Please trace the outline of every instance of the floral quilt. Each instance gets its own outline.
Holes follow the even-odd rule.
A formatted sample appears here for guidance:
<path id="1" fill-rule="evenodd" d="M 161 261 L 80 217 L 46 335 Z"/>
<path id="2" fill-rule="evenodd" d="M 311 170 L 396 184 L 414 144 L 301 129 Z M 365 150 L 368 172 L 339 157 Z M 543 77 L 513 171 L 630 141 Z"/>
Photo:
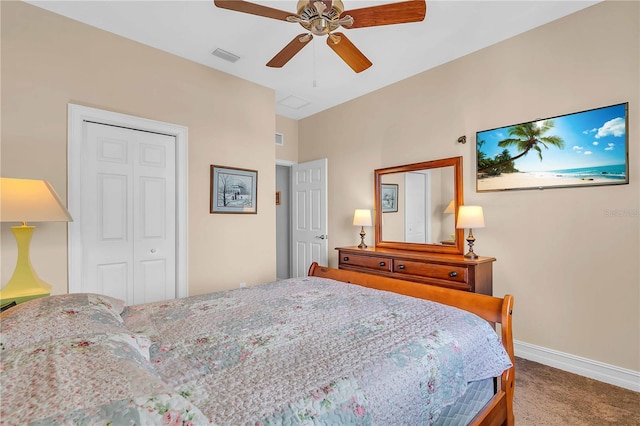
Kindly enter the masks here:
<path id="1" fill-rule="evenodd" d="M 342 424 L 357 425 L 380 424 L 430 424 L 437 418 L 441 410 L 465 392 L 468 382 L 498 376 L 512 364 L 494 331 L 487 322 L 468 312 L 435 303 L 316 277 L 280 281 L 258 286 L 156 303 L 127 307 L 122 314 L 125 324 L 132 333 L 145 335 L 150 340 L 149 361 L 166 385 L 196 407 L 216 425 Z"/>
<path id="2" fill-rule="evenodd" d="M 195 406 L 165 384 L 138 349 L 131 345 L 132 337 L 126 334 L 92 334 L 84 336 L 64 337 L 49 341 L 43 341 L 2 351 L 0 359 L 0 424 L 7 425 L 194 425 L 208 424 L 209 420 Z"/>
<path id="3" fill-rule="evenodd" d="M 31 300 L 0 313 L 0 424 L 5 425 L 196 425 L 208 424 L 209 420 L 191 403 L 165 383 L 149 362 L 149 341 L 145 336 L 132 333 L 123 324 L 121 314 L 125 302 L 105 296 L 92 294 L 68 294 Z"/>

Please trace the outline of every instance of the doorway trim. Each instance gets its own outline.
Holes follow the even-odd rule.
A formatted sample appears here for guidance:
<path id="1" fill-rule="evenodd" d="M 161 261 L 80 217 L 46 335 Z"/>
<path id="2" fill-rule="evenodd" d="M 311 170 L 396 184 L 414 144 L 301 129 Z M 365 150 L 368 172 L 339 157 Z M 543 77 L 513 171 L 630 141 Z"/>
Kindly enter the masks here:
<path id="1" fill-rule="evenodd" d="M 188 140 L 188 128 L 183 126 L 143 118 L 74 104 L 68 103 L 68 142 L 67 146 L 68 164 L 68 209 L 71 215 L 77 221 L 68 223 L 68 264 L 69 278 L 68 293 L 79 291 L 81 279 L 83 249 L 82 245 L 80 219 L 80 181 L 81 151 L 83 135 L 83 123 L 87 121 L 168 135 L 175 137 L 176 147 L 176 297 L 188 297 L 188 264 L 187 260 L 188 216 L 187 148 Z"/>
<path id="2" fill-rule="evenodd" d="M 293 214 L 291 202 L 291 181 L 292 177 L 291 174 L 292 166 L 298 164 L 298 162 L 289 160 L 276 159 L 276 166 L 283 166 L 289 168 L 289 180 L 288 184 L 289 196 L 287 197 L 288 203 L 286 207 L 289 213 L 289 215 Z M 293 273 L 293 268 L 292 264 L 293 260 L 293 255 L 292 251 L 293 243 L 293 225 L 290 220 L 289 227 L 289 237 L 287 241 L 288 262 L 289 266 L 288 277 L 291 277 Z M 276 246 L 277 244 L 277 235 L 276 237 Z"/>

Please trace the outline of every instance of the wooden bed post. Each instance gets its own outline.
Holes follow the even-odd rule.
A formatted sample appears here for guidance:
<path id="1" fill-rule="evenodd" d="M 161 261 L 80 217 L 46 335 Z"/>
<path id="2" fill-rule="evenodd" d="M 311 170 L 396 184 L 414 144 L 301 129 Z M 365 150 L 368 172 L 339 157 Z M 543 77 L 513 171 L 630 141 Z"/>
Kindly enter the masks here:
<path id="1" fill-rule="evenodd" d="M 501 335 L 503 344 L 512 362 L 513 366 L 502 374 L 501 379 L 501 388 L 506 392 L 507 412 L 507 418 L 504 425 L 515 425 L 513 403 L 515 388 L 515 362 L 514 345 L 512 333 L 512 316 L 514 299 L 512 295 L 505 295 L 502 308 Z"/>

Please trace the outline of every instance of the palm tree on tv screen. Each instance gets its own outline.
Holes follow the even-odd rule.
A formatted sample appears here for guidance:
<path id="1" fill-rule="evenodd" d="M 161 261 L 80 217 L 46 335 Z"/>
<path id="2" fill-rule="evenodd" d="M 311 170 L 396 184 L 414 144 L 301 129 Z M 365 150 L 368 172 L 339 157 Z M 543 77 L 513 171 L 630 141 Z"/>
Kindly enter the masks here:
<path id="1" fill-rule="evenodd" d="M 532 150 L 537 152 L 541 162 L 543 160 L 542 153 L 542 147 L 548 150 L 550 146 L 560 149 L 564 148 L 564 140 L 558 136 L 541 136 L 555 126 L 553 120 L 543 120 L 545 121 L 531 122 L 518 125 L 509 128 L 508 133 L 510 137 L 498 142 L 498 146 L 505 149 L 500 156 L 496 156 L 497 162 L 486 166 L 478 170 L 479 173 L 497 169 L 499 170 L 505 165 L 525 156 Z M 520 152 L 516 156 L 504 159 L 504 153 L 508 147 L 514 147 Z M 482 153 L 483 157 L 486 161 L 486 155 Z M 479 152 L 482 145 L 478 144 Z M 512 171 L 516 171 L 514 167 Z"/>

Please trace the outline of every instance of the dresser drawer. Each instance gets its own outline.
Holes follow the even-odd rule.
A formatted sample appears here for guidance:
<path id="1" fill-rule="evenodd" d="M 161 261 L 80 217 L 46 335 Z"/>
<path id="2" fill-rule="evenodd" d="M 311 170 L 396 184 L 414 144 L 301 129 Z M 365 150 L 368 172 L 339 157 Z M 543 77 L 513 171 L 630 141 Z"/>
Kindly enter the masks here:
<path id="1" fill-rule="evenodd" d="M 370 256 L 347 253 L 340 253 L 339 265 L 347 265 L 359 267 L 362 267 L 379 271 L 391 271 L 392 262 L 391 258 L 374 257 Z"/>
<path id="2" fill-rule="evenodd" d="M 464 267 L 438 264 L 422 263 L 424 262 L 407 261 L 395 259 L 393 266 L 393 272 L 400 274 L 406 274 L 450 281 L 461 283 L 468 283 L 468 268 Z"/>
<path id="3" fill-rule="evenodd" d="M 338 252 L 338 267 L 342 269 L 414 282 L 426 285 L 430 285 L 490 295 L 492 294 L 492 263 L 497 259 L 482 256 L 472 260 L 465 258 L 461 255 L 455 255 L 435 253 L 424 253 L 417 251 L 371 247 L 363 249 L 358 247 L 339 247 Z"/>

